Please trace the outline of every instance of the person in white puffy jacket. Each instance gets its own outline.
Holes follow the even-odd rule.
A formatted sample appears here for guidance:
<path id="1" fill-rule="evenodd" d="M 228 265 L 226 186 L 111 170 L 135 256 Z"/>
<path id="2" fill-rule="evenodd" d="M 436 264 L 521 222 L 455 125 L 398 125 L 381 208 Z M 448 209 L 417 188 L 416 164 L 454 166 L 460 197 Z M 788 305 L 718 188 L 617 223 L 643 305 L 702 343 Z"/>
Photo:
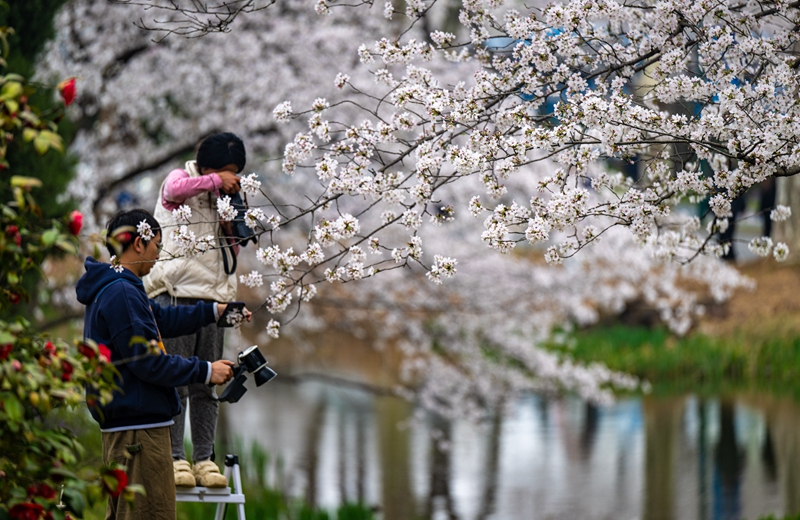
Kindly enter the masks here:
<path id="1" fill-rule="evenodd" d="M 222 196 L 240 192 L 239 177 L 246 163 L 246 152 L 242 140 L 233 133 L 219 133 L 204 139 L 198 146 L 195 161 L 188 161 L 183 169 L 174 169 L 163 182 L 154 214 L 164 232 L 163 249 L 160 260 L 144 280 L 148 296 L 160 304 L 190 305 L 202 301 L 230 302 L 236 299 L 237 283 L 235 272 L 226 266 L 236 265 L 222 256 L 238 254 L 238 245 L 232 245 L 230 229 L 223 229 L 216 211 L 216 199 Z M 213 461 L 213 447 L 219 410 L 214 388 L 201 384 L 178 388 L 183 410 L 171 428 L 175 481 L 177 486 L 226 487 L 227 481 Z M 211 362 L 221 359 L 224 347 L 224 329 L 210 325 L 191 335 L 164 341 L 167 352 L 187 357 L 195 356 Z M 186 206 L 190 211 L 188 228 L 197 238 L 213 236 L 216 245 L 224 245 L 193 256 L 177 255 L 180 250 L 172 233 L 180 225 L 172 211 Z M 193 447 L 192 466 L 187 462 L 183 444 L 187 401 Z M 181 212 L 184 216 L 189 213 L 184 207 Z"/>

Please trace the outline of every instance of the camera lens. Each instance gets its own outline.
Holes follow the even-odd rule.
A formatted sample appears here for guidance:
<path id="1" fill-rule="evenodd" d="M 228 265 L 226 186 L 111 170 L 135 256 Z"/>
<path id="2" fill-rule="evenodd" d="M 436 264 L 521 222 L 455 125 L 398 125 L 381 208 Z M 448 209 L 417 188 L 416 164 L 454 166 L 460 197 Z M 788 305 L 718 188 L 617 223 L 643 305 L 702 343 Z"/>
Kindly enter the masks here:
<path id="1" fill-rule="evenodd" d="M 262 368 L 255 372 L 254 376 L 257 386 L 260 386 L 268 382 L 272 379 L 278 375 L 274 371 L 267 366 L 263 364 Z"/>

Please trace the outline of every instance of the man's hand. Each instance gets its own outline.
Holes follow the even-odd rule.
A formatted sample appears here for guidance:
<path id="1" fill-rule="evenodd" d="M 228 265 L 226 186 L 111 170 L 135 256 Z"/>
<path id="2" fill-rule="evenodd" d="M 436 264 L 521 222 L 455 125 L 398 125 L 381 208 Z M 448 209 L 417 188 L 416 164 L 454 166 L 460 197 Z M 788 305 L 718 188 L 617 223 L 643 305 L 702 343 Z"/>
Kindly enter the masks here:
<path id="1" fill-rule="evenodd" d="M 231 379 L 233 375 L 233 371 L 231 367 L 235 364 L 231 361 L 223 359 L 218 361 L 211 363 L 211 374 L 209 382 L 212 384 L 220 385 L 225 383 Z"/>
<path id="2" fill-rule="evenodd" d="M 240 192 L 240 177 L 233 173 L 228 171 L 222 171 L 218 172 L 215 172 L 220 178 L 222 182 L 222 186 L 221 191 L 227 194 L 234 194 Z"/>

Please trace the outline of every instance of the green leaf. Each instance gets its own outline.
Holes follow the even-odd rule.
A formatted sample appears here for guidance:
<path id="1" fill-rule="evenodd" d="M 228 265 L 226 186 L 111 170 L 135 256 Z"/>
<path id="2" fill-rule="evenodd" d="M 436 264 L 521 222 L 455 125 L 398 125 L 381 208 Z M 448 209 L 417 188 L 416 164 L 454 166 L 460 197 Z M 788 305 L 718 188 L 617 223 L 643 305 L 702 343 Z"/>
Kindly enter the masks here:
<path id="1" fill-rule="evenodd" d="M 5 411 L 8 416 L 9 420 L 13 423 L 17 423 L 22 419 L 24 412 L 23 406 L 17 398 L 16 396 L 9 394 L 3 399 L 3 402 Z"/>
<path id="2" fill-rule="evenodd" d="M 37 188 L 42 186 L 42 181 L 39 179 L 34 177 L 18 176 L 11 176 L 10 182 L 12 187 L 19 187 L 24 189 L 29 190 L 33 188 Z"/>
<path id="3" fill-rule="evenodd" d="M 9 272 L 7 275 L 7 280 L 10 285 L 17 285 L 19 282 L 19 277 L 15 274 L 17 273 Z"/>
<path id="4" fill-rule="evenodd" d="M 78 476 L 70 470 L 62 468 L 54 468 L 50 470 L 50 474 L 59 476 L 65 478 L 78 480 Z"/>
<path id="5" fill-rule="evenodd" d="M 16 100 L 10 99 L 8 99 L 4 101 L 4 102 L 7 109 L 11 114 L 15 114 L 18 112 L 19 108 L 19 104 Z"/>
<path id="6" fill-rule="evenodd" d="M 18 207 L 21 209 L 25 207 L 25 200 L 24 193 L 22 189 L 17 187 L 18 188 L 13 188 L 13 192 L 15 201 Z"/>
<path id="7" fill-rule="evenodd" d="M 23 111 L 23 112 L 18 113 L 18 118 L 23 121 L 31 123 L 33 125 L 38 126 L 40 122 L 40 118 L 35 114 L 36 113 Z M 31 127 L 30 130 L 36 131 Z"/>
<path id="8" fill-rule="evenodd" d="M 9 343 L 13 343 L 15 339 L 15 336 L 4 330 L 0 330 L 0 345 L 8 344 Z"/>
<path id="9" fill-rule="evenodd" d="M 14 81 L 9 81 L 4 84 L 2 88 L 0 88 L 0 100 L 3 100 L 15 98 L 21 95 L 23 90 L 21 83 Z"/>
<path id="10" fill-rule="evenodd" d="M 77 249 L 73 243 L 73 242 L 63 238 L 59 238 L 56 242 L 56 246 L 57 246 L 64 251 L 73 255 L 77 254 Z"/>
<path id="11" fill-rule="evenodd" d="M 82 494 L 77 490 L 68 487 L 64 489 L 64 500 L 69 510 L 75 513 L 79 517 L 84 517 L 83 513 L 86 505 L 85 499 Z"/>
<path id="12" fill-rule="evenodd" d="M 44 155 L 47 151 L 50 145 L 49 141 L 46 137 L 42 137 L 41 132 L 33 141 L 34 148 L 40 155 Z"/>
<path id="13" fill-rule="evenodd" d="M 43 244 L 49 246 L 55 243 L 59 236 L 59 231 L 54 228 L 43 233 L 41 239 Z"/>
<path id="14" fill-rule="evenodd" d="M 31 128 L 25 128 L 23 131 L 23 138 L 24 142 L 31 142 L 36 136 L 37 138 L 38 133 L 35 129 Z"/>
<path id="15" fill-rule="evenodd" d="M 64 149 L 62 139 L 60 135 L 52 131 L 44 130 L 39 133 L 39 137 L 46 140 L 51 148 L 55 149 L 63 153 Z"/>

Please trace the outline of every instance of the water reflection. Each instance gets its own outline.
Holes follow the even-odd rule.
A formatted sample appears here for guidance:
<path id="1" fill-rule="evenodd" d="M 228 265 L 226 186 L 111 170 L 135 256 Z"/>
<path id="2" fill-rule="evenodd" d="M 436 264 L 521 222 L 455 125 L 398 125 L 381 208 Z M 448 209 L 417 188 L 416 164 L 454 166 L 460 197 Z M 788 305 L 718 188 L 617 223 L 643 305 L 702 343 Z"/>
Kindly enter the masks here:
<path id="1" fill-rule="evenodd" d="M 411 403 L 383 394 L 312 381 L 290 383 L 287 375 L 309 372 L 343 376 L 372 387 L 389 388 L 396 384 L 397 362 L 391 350 L 360 349 L 350 336 L 327 333 L 319 342 L 331 348 L 314 351 L 283 343 L 271 344 L 268 358 L 282 376 L 261 388 L 252 388 L 237 405 L 223 405 L 218 436 L 228 442 L 238 437 L 246 446 L 256 441 L 273 456 L 266 481 L 314 504 L 331 508 L 348 500 L 381 506 L 384 520 L 429 519 L 529 519 L 754 520 L 763 515 L 794 513 L 800 509 L 800 404 L 785 397 L 743 395 L 701 399 L 694 396 L 627 398 L 606 409 L 572 398 L 550 400 L 532 395 L 512 404 L 510 414 L 497 415 L 482 425 L 447 420 L 414 407 Z"/>
<path id="2" fill-rule="evenodd" d="M 274 456 L 268 480 L 314 504 L 332 507 L 344 501 L 362 501 L 382 507 L 383 519 L 542 519 L 557 518 L 669 520 L 674 519 L 729 520 L 798 511 L 800 492 L 800 451 L 796 433 L 800 415 L 800 405 L 787 399 L 748 396 L 703 400 L 692 397 L 625 399 L 605 409 L 571 398 L 548 400 L 533 396 L 518 401 L 508 416 L 498 416 L 480 426 L 430 415 L 402 400 L 315 382 L 291 384 L 276 381 L 251 391 L 237 405 L 227 405 L 221 419 L 220 435 L 261 444 Z"/>

